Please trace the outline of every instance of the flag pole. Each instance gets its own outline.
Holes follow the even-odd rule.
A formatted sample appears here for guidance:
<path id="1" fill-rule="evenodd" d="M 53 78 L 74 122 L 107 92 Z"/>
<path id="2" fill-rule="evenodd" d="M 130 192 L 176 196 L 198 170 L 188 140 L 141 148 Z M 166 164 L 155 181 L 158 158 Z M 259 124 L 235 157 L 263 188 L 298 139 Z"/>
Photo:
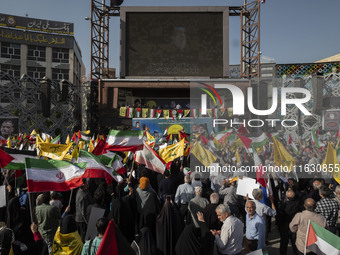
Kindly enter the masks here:
<path id="1" fill-rule="evenodd" d="M 308 220 L 308 224 L 307 229 L 306 238 L 304 248 L 304 255 L 306 255 L 307 246 L 308 234 L 309 234 L 310 220 Z"/>
<path id="2" fill-rule="evenodd" d="M 33 223 L 34 222 L 33 217 L 33 210 L 31 198 L 31 192 L 27 192 L 28 194 L 29 203 L 30 211 L 31 219 L 31 223 Z"/>
<path id="3" fill-rule="evenodd" d="M 72 198 L 73 192 L 74 189 L 71 189 L 71 191 L 69 201 L 68 206 L 70 206 Z"/>

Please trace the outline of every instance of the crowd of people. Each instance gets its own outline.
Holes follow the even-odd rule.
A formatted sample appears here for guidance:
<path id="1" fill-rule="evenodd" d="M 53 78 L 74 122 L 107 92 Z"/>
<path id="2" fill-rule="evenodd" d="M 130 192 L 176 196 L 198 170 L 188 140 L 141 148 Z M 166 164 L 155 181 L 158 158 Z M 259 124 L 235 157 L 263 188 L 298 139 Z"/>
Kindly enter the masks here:
<path id="1" fill-rule="evenodd" d="M 135 254 L 130 244 L 134 242 L 143 255 L 235 254 L 246 254 L 259 249 L 266 253 L 271 237 L 271 228 L 276 227 L 280 235 L 280 247 L 276 254 L 286 255 L 290 241 L 293 254 L 303 254 L 305 250 L 306 236 L 308 221 L 311 220 L 335 234 L 340 234 L 340 223 L 338 212 L 340 208 L 340 188 L 333 179 L 316 178 L 312 176 L 300 179 L 269 174 L 268 179 L 271 188 L 261 187 L 244 197 L 237 194 L 237 180 L 222 172 L 215 176 L 210 176 L 194 171 L 184 171 L 190 166 L 189 157 L 182 157 L 173 160 L 162 174 L 146 168 L 141 164 L 137 164 L 133 161 L 127 164 L 130 171 L 124 174 L 124 182 L 107 184 L 105 179 L 83 179 L 83 185 L 73 191 L 63 192 L 27 193 L 25 185 L 15 190 L 15 172 L 9 171 L 2 174 L 2 183 L 6 186 L 7 206 L 0 209 L 0 254 L 9 254 L 10 250 L 17 254 L 96 254 L 110 220 L 114 220 L 118 249 L 124 249 L 123 254 Z M 321 162 L 327 152 L 310 144 L 300 144 L 299 151 L 295 156 L 296 164 L 303 165 Z M 224 150 L 217 156 L 219 164 L 240 166 L 254 164 L 252 155 L 239 149 L 243 157 L 241 162 L 235 161 L 235 155 L 228 150 Z M 93 239 L 86 236 L 89 221 L 93 207 L 105 210 L 104 216 L 96 222 L 97 236 Z M 275 164 L 273 157 L 273 147 L 266 145 L 265 153 L 259 154 L 263 165 Z M 256 178 L 256 173 L 248 173 L 249 177 Z M 287 150 L 293 153 L 286 144 Z M 313 253 L 307 250 L 307 255 Z"/>

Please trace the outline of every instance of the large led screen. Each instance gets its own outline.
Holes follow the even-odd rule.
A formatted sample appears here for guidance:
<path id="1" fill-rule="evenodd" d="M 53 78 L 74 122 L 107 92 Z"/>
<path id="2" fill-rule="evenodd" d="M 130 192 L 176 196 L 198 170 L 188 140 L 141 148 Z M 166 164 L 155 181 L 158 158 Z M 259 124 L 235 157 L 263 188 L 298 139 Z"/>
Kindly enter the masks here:
<path id="1" fill-rule="evenodd" d="M 225 30 L 228 18 L 222 11 L 216 12 L 200 11 L 202 12 L 126 12 L 126 16 L 124 37 L 124 46 L 123 76 L 174 77 L 196 76 L 197 77 L 224 77 L 228 55 L 228 49 L 227 36 Z"/>

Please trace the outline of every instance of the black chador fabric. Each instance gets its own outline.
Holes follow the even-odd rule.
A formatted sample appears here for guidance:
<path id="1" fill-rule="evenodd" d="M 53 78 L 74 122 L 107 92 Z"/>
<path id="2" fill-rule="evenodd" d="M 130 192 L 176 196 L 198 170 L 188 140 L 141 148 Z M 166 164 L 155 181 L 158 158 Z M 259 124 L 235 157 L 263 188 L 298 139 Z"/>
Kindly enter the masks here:
<path id="1" fill-rule="evenodd" d="M 193 224 L 190 224 L 185 227 L 177 242 L 175 249 L 176 253 L 176 255 L 200 255 L 200 244 L 199 240 L 201 233 L 200 229 L 195 227 Z"/>
<path id="2" fill-rule="evenodd" d="M 159 201 L 156 194 L 152 192 L 151 192 L 149 197 L 146 202 L 143 208 L 140 216 L 139 229 L 142 229 L 143 227 L 147 227 L 151 230 L 154 240 L 157 240 L 156 235 L 156 220 L 158 215 L 160 211 L 160 206 Z"/>
<path id="3" fill-rule="evenodd" d="M 72 215 L 66 215 L 62 220 L 60 226 L 60 233 L 63 234 L 67 234 L 75 232 L 77 229 L 77 228 L 74 216 Z"/>
<path id="4" fill-rule="evenodd" d="M 134 255 L 136 254 L 134 250 L 132 248 L 130 244 L 121 231 L 117 225 L 115 227 L 116 241 L 118 250 L 118 254 L 130 255 Z"/>
<path id="5" fill-rule="evenodd" d="M 174 205 L 167 199 L 157 219 L 156 225 L 157 243 L 157 250 L 159 255 L 175 255 L 175 246 L 178 239 L 182 231 L 183 227 L 183 222 L 179 211 L 176 205 Z"/>
<path id="6" fill-rule="evenodd" d="M 31 220 L 30 215 L 29 208 L 26 208 L 20 205 L 19 197 L 13 197 L 9 202 L 7 208 L 6 221 L 6 225 L 13 230 L 15 237 L 15 239 L 21 242 L 26 244 L 28 246 L 33 243 L 34 243 L 33 235 L 30 229 Z"/>
<path id="7" fill-rule="evenodd" d="M 135 230 L 136 208 L 136 202 L 134 196 L 124 195 L 125 193 L 119 188 L 119 192 L 115 192 L 115 196 L 112 200 L 111 206 L 111 210 L 108 218 L 113 218 L 115 222 L 118 226 L 121 231 L 130 244 L 135 238 Z"/>
<path id="8" fill-rule="evenodd" d="M 152 236 L 152 234 L 149 228 L 145 227 L 141 229 L 138 237 L 136 241 L 139 247 L 141 254 L 142 255 L 157 255 L 156 246 L 155 242 Z"/>

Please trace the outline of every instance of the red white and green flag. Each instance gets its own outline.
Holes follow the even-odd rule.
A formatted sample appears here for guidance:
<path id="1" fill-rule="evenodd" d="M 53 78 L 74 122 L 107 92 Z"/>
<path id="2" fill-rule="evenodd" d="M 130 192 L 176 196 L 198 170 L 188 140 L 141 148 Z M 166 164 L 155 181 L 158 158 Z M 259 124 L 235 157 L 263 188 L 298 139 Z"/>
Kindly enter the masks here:
<path id="1" fill-rule="evenodd" d="M 340 255 L 340 237 L 339 237 L 331 232 L 320 226 L 314 222 L 313 221 L 309 221 L 307 230 L 306 241 L 306 249 L 315 253 L 319 255 Z"/>
<path id="2" fill-rule="evenodd" d="M 269 138 L 268 137 L 263 131 L 262 134 L 260 136 L 254 137 L 248 137 L 252 140 L 251 147 L 258 148 L 258 147 L 262 147 L 267 143 Z"/>
<path id="3" fill-rule="evenodd" d="M 143 164 L 149 169 L 159 173 L 163 174 L 164 170 L 165 170 L 166 164 L 162 158 L 145 142 L 144 141 L 144 146 L 143 150 L 137 151 L 135 154 L 135 161 L 141 164 Z"/>
<path id="4" fill-rule="evenodd" d="M 86 163 L 73 163 L 65 161 L 59 160 L 49 160 L 26 158 L 25 161 L 26 173 L 28 192 L 32 192 L 59 191 L 67 191 L 83 185 L 82 179 L 85 172 Z"/>
<path id="5" fill-rule="evenodd" d="M 127 171 L 122 162 L 123 160 L 122 158 L 115 153 L 110 151 L 108 151 L 104 154 L 100 156 L 99 156 L 101 160 L 105 162 L 107 166 L 113 169 L 113 173 L 112 171 L 113 176 L 117 175 L 118 174 L 125 174 Z"/>
<path id="6" fill-rule="evenodd" d="M 115 151 L 132 151 L 134 152 L 138 150 L 142 150 L 143 148 L 143 131 L 135 130 L 126 130 L 122 131 L 118 130 L 111 130 L 106 140 L 106 144 L 105 149 Z"/>
<path id="7" fill-rule="evenodd" d="M 84 178 L 103 178 L 107 180 L 109 184 L 110 183 L 114 180 L 118 182 L 122 182 L 123 178 L 119 175 L 117 173 L 113 172 L 113 169 L 107 166 L 106 165 L 104 161 L 103 161 L 97 156 L 89 152 L 84 150 L 80 150 L 79 152 L 78 163 L 83 163 L 81 162 L 87 163 L 83 177 Z"/>
<path id="8" fill-rule="evenodd" d="M 312 132 L 312 137 L 311 135 L 313 146 L 314 144 L 316 148 L 320 148 L 325 146 L 325 144 L 320 141 L 319 140 L 316 134 L 315 130 L 313 131 Z"/>
<path id="9" fill-rule="evenodd" d="M 18 150 L 7 148 L 3 148 L 4 151 L 14 159 L 3 168 L 11 170 L 24 170 L 25 168 L 25 158 L 39 158 L 35 155 L 37 155 L 36 151 Z M 0 157 L 1 159 L 1 155 Z"/>

